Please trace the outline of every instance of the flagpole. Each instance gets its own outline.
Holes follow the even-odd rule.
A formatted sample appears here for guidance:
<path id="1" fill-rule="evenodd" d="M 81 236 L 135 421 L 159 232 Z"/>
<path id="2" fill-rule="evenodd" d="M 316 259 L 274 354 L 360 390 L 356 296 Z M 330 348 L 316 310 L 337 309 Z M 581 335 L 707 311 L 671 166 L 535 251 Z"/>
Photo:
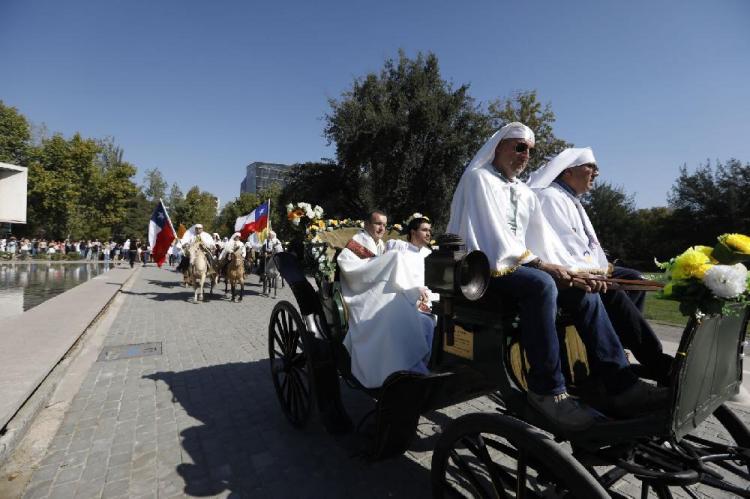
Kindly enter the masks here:
<path id="1" fill-rule="evenodd" d="M 268 198 L 268 231 L 269 235 L 271 231 L 271 212 L 272 214 L 271 207 L 271 200 L 272 199 Z"/>
<path id="2" fill-rule="evenodd" d="M 176 238 L 177 236 L 177 231 L 176 231 L 167 210 L 166 204 L 165 206 L 161 197 L 159 200 L 161 204 L 164 208 L 164 211 L 166 215 L 168 221 L 175 235 Z"/>

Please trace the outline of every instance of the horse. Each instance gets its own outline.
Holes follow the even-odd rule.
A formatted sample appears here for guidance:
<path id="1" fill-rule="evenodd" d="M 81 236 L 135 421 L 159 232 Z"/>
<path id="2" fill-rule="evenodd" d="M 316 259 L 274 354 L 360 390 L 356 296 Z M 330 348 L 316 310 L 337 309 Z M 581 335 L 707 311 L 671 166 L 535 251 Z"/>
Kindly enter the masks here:
<path id="1" fill-rule="evenodd" d="M 261 274 L 261 279 L 263 286 L 262 294 L 269 296 L 272 288 L 273 290 L 275 298 L 277 294 L 277 279 L 279 279 L 280 275 L 273 258 L 273 252 L 262 252 L 262 258 L 264 258 L 264 268 L 262 276 Z"/>
<path id="2" fill-rule="evenodd" d="M 190 267 L 189 274 L 192 279 L 194 290 L 194 304 L 200 301 L 204 301 L 203 290 L 206 278 L 209 277 L 210 289 L 210 295 L 213 291 L 215 275 L 210 275 L 211 270 L 207 259 L 201 244 L 194 244 L 189 247 L 188 253 L 190 257 Z"/>
<path id="3" fill-rule="evenodd" d="M 245 263 L 241 253 L 242 248 L 237 248 L 235 251 L 227 255 L 228 262 L 225 268 L 225 295 L 227 291 L 227 284 L 231 284 L 231 293 L 232 291 L 231 301 L 235 302 L 235 285 L 239 285 L 239 294 L 237 302 L 241 302 L 244 292 L 244 283 Z"/>

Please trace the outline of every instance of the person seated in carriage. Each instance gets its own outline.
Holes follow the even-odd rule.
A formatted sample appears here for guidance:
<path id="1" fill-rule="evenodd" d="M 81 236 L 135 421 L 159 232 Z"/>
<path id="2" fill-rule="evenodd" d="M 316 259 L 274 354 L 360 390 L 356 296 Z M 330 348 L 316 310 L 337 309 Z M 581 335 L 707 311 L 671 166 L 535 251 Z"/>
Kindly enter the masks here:
<path id="1" fill-rule="evenodd" d="M 457 234 L 464 240 L 468 250 L 482 250 L 487 256 L 493 269 L 490 291 L 501 302 L 509 299 L 518 303 L 520 311 L 521 342 L 529 362 L 527 399 L 531 405 L 560 427 L 571 430 L 583 430 L 594 424 L 601 416 L 591 408 L 569 397 L 561 368 L 560 347 L 556 327 L 557 307 L 570 314 L 587 349 L 592 374 L 602 380 L 610 409 L 623 416 L 635 414 L 665 406 L 669 394 L 667 389 L 655 387 L 639 379 L 630 368 L 622 347 L 598 295 L 602 283 L 584 279 L 573 280 L 575 263 L 545 219 L 538 200 L 530 188 L 517 177 L 526 168 L 535 140 L 533 132 L 524 124 L 515 122 L 503 126 L 482 146 L 464 171 L 453 197 L 448 232 Z"/>
<path id="2" fill-rule="evenodd" d="M 592 149 L 588 148 L 568 148 L 530 175 L 527 184 L 537 194 L 543 214 L 579 268 L 621 279 L 644 279 L 640 273 L 632 269 L 611 265 L 598 239 L 594 228 L 579 198 L 592 188 L 599 171 Z M 629 349 L 640 363 L 645 374 L 663 384 L 667 384 L 673 357 L 663 352 L 662 344 L 649 324 L 642 315 L 645 299 L 645 291 L 626 291 L 606 288 L 599 294 L 608 315 L 624 347 Z"/>
<path id="3" fill-rule="evenodd" d="M 435 323 L 433 317 L 419 311 L 417 305 L 425 294 L 423 264 L 424 256 L 418 251 L 401 251 L 394 247 L 392 251 L 386 252 L 382 239 L 387 221 L 387 215 L 379 209 L 368 214 L 363 230 L 354 235 L 337 257 L 337 262 L 341 277 L 342 294 L 349 313 L 348 330 L 343 342 L 351 357 L 351 372 L 365 388 L 376 388 L 382 385 L 387 377 L 397 371 L 411 371 L 424 374 L 428 373 L 426 363 L 429 358 Z M 422 272 L 414 272 L 421 268 Z"/>
<path id="4" fill-rule="evenodd" d="M 419 255 L 422 259 L 426 258 L 431 252 L 432 231 L 430 219 L 419 213 L 415 213 L 405 222 L 403 232 L 406 236 L 406 241 L 394 238 L 386 242 L 385 251 L 400 251 L 411 255 L 415 254 Z M 431 293 L 428 288 L 424 286 L 424 266 L 422 262 L 418 262 L 413 266 L 413 271 L 417 273 L 415 277 L 415 282 L 421 282 L 423 286 L 417 308 L 424 313 L 431 313 L 431 307 L 430 303 Z"/>

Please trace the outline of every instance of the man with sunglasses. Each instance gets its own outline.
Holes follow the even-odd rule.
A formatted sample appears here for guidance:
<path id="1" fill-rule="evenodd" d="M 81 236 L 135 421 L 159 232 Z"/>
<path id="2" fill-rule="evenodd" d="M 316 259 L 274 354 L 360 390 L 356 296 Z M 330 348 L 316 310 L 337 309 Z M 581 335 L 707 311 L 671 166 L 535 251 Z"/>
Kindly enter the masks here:
<path id="1" fill-rule="evenodd" d="M 487 255 L 493 271 L 490 292 L 500 303 L 510 300 L 518 302 L 520 312 L 521 342 L 529 361 L 527 398 L 530 404 L 560 428 L 573 431 L 582 431 L 594 424 L 602 415 L 568 396 L 561 369 L 560 350 L 555 321 L 558 306 L 571 315 L 586 347 L 593 374 L 603 380 L 609 408 L 621 415 L 630 415 L 650 410 L 665 403 L 667 394 L 638 379 L 629 368 L 622 346 L 605 311 L 593 281 L 573 278 L 574 261 L 545 219 L 536 195 L 517 177 L 526 168 L 535 140 L 533 132 L 525 125 L 516 122 L 503 126 L 480 149 L 465 170 L 454 194 L 448 231 L 460 235 L 469 250 L 481 250 Z"/>
<path id="2" fill-rule="evenodd" d="M 545 217 L 575 261 L 576 269 L 596 274 L 605 274 L 624 279 L 642 279 L 643 275 L 632 269 L 610 265 L 580 198 L 592 189 L 599 170 L 591 148 L 568 148 L 530 175 L 527 185 L 533 189 L 539 199 Z M 631 351 L 640 363 L 645 375 L 666 385 L 673 358 L 663 353 L 662 344 L 642 314 L 645 298 L 645 291 L 626 291 L 608 289 L 604 287 L 601 291 L 601 297 L 611 321 L 623 345 Z"/>

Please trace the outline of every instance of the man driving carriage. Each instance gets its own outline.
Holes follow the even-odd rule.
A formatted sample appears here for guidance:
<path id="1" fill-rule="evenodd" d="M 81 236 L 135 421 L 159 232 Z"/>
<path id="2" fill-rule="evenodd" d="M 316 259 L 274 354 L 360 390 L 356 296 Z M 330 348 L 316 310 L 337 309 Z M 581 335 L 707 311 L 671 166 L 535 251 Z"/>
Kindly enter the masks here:
<path id="1" fill-rule="evenodd" d="M 543 214 L 580 269 L 588 269 L 596 273 L 609 274 L 614 278 L 639 280 L 643 278 L 639 272 L 628 268 L 610 265 L 607 256 L 599 242 L 594 228 L 580 200 L 581 196 L 590 191 L 599 171 L 595 157 L 591 148 L 567 148 L 546 164 L 531 174 L 527 183 L 535 192 L 540 202 Z M 645 291 L 625 291 L 614 289 L 605 289 L 600 295 L 608 315 L 623 345 L 631 351 L 649 376 L 663 384 L 667 383 L 673 358 L 663 352 L 661 342 L 642 314 L 645 300 Z"/>
<path id="2" fill-rule="evenodd" d="M 526 168 L 535 140 L 533 132 L 522 123 L 514 122 L 502 127 L 480 149 L 465 170 L 454 194 L 448 231 L 460 235 L 469 250 L 482 250 L 487 256 L 494 271 L 490 289 L 500 301 L 511 299 L 519 304 L 521 323 L 521 342 L 530 364 L 527 380 L 529 388 L 527 396 L 532 406 L 561 427 L 580 431 L 594 424 L 599 417 L 598 413 L 568 396 L 561 368 L 560 349 L 555 322 L 558 306 L 571 315 L 586 347 L 592 372 L 601 379 L 608 396 L 608 405 L 622 415 L 638 413 L 665 404 L 669 392 L 639 380 L 630 369 L 621 345 L 598 294 L 602 284 L 574 273 L 575 263 L 544 217 L 539 202 L 531 190 L 516 177 Z"/>

